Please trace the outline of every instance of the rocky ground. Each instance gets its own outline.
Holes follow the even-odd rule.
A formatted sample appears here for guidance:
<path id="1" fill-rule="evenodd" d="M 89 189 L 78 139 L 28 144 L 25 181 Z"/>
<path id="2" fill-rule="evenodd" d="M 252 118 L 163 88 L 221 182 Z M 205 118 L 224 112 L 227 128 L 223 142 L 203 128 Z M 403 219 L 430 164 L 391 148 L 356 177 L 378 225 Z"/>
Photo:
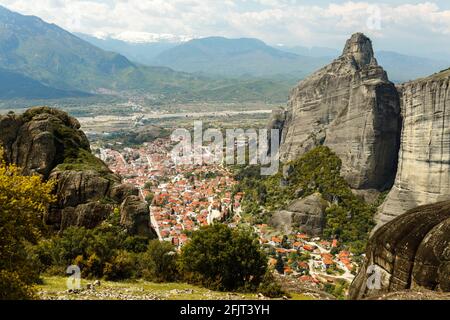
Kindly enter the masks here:
<path id="1" fill-rule="evenodd" d="M 40 299 L 45 300 L 262 300 L 269 299 L 259 294 L 247 294 L 213 291 L 203 288 L 181 283 L 165 283 L 157 284 L 139 280 L 132 282 L 124 282 L 94 281 L 90 282 L 83 280 L 81 284 L 81 289 L 69 290 L 66 285 L 67 278 L 61 277 L 44 277 L 43 284 L 38 286 L 38 294 Z M 298 300 L 309 300 L 314 299 L 314 295 L 310 294 L 291 293 L 289 299 Z"/>
<path id="2" fill-rule="evenodd" d="M 318 289 L 314 284 L 309 283 L 303 283 L 291 278 L 287 277 L 283 277 L 275 274 L 276 279 L 281 283 L 283 290 L 290 293 L 291 295 L 295 293 L 308 297 L 313 300 L 337 300 L 334 296 Z"/>
<path id="3" fill-rule="evenodd" d="M 368 298 L 368 300 L 450 300 L 450 293 L 437 292 L 423 289 L 424 290 L 418 291 L 407 290 L 401 291 L 388 293 Z"/>

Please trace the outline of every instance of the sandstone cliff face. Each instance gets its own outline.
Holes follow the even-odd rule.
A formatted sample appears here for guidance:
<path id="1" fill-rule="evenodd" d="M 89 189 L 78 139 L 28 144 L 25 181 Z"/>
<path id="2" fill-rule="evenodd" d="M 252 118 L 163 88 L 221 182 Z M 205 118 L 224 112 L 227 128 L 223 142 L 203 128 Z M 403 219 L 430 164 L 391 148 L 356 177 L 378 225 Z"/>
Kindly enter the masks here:
<path id="1" fill-rule="evenodd" d="M 398 169 L 395 183 L 377 217 L 378 226 L 388 221 L 414 207 L 439 201 L 450 199 L 450 113 L 447 109 L 450 104 L 450 69 L 429 77 L 404 84 L 400 86 L 403 123 Z"/>
<path id="2" fill-rule="evenodd" d="M 5 116 L 0 116 L 0 145 L 5 149 L 6 162 L 18 164 L 23 170 L 25 174 L 39 174 L 45 179 L 52 179 L 56 181 L 55 191 L 58 199 L 44 218 L 46 223 L 53 226 L 58 230 L 62 230 L 70 226 L 82 226 L 93 228 L 103 221 L 129 196 L 138 194 L 138 190 L 128 185 L 121 184 L 121 178 L 110 171 L 104 163 L 91 154 L 89 141 L 81 130 L 79 122 L 62 111 L 46 107 L 31 108 L 22 115 L 9 114 Z M 130 233 L 139 230 L 139 234 L 143 234 L 143 230 L 147 230 L 146 235 L 153 235 L 149 222 L 133 212 L 133 207 L 127 209 L 130 219 L 138 217 L 136 221 L 132 221 L 136 226 Z M 145 202 L 140 202 L 141 207 L 146 206 Z"/>
<path id="3" fill-rule="evenodd" d="M 18 165 L 23 168 L 25 174 L 30 174 L 37 173 L 48 179 L 51 170 L 58 164 L 64 162 L 64 152 L 67 147 L 74 147 L 90 151 L 89 143 L 83 132 L 79 130 L 80 126 L 79 122 L 75 119 L 70 117 L 65 113 L 52 108 L 34 108 L 29 110 L 22 115 L 9 114 L 0 118 L 0 129 L 1 131 L 0 142 L 5 149 L 6 157 L 7 161 Z M 65 146 L 66 143 L 71 146 Z"/>
<path id="4" fill-rule="evenodd" d="M 450 201 L 446 201 L 413 209 L 389 222 L 378 229 L 369 241 L 366 253 L 366 260 L 358 275 L 354 280 L 350 288 L 349 295 L 352 299 L 366 298 L 388 292 L 393 292 L 405 290 L 419 290 L 423 288 L 436 291 L 450 292 Z M 373 275 L 375 270 L 380 275 L 379 288 L 375 286 L 377 277 Z"/>
<path id="5" fill-rule="evenodd" d="M 55 192 L 58 196 L 57 203 L 51 209 L 45 219 L 48 224 L 59 226 L 61 230 L 71 226 L 83 226 L 91 228 L 97 225 L 108 217 L 114 208 L 112 205 L 114 201 L 104 202 L 110 199 L 111 189 L 113 186 L 120 183 L 120 177 L 112 174 L 107 175 L 94 170 L 59 170 L 57 166 L 50 174 L 50 179 L 56 179 L 56 185 Z"/>
<path id="6" fill-rule="evenodd" d="M 354 35 L 347 41 L 343 54 L 339 58 L 301 82 L 291 93 L 282 133 L 281 160 L 292 160 L 316 146 L 322 144 L 329 146 L 341 159 L 343 164 L 342 173 L 353 189 L 385 189 L 392 184 L 396 169 L 400 130 L 400 109 L 398 92 L 374 57 L 371 40 L 359 33 Z"/>

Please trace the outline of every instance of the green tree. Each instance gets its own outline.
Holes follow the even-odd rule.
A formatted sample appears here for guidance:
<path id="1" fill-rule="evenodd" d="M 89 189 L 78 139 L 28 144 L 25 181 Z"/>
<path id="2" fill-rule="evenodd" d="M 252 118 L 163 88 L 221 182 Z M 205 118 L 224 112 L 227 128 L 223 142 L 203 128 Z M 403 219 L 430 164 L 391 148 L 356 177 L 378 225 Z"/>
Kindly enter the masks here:
<path id="1" fill-rule="evenodd" d="M 285 265 L 283 260 L 281 256 L 282 255 L 277 255 L 277 261 L 275 267 L 275 271 L 276 269 L 279 274 L 284 274 L 284 269 Z"/>
<path id="2" fill-rule="evenodd" d="M 272 273 L 268 271 L 264 277 L 258 289 L 258 293 L 260 293 L 267 297 L 272 298 L 277 298 L 281 297 L 286 294 L 279 282 L 277 281 Z"/>
<path id="3" fill-rule="evenodd" d="M 145 197 L 145 200 L 149 206 L 152 204 L 155 194 L 151 192 Z"/>
<path id="4" fill-rule="evenodd" d="M 142 277 L 148 280 L 156 282 L 168 282 L 177 280 L 178 276 L 177 263 L 178 256 L 173 245 L 169 242 L 161 242 L 158 240 L 151 240 L 147 248 L 147 251 L 141 254 L 139 261 Z"/>
<path id="5" fill-rule="evenodd" d="M 144 189 L 147 190 L 151 190 L 152 186 L 153 188 L 154 182 L 150 180 L 148 181 L 144 184 Z"/>
<path id="6" fill-rule="evenodd" d="M 116 254 L 113 258 L 111 262 L 106 262 L 103 268 L 103 274 L 106 280 L 122 280 L 132 278 L 136 269 L 136 257 L 131 253 L 125 250 L 118 250 Z"/>
<path id="7" fill-rule="evenodd" d="M 45 182 L 38 176 L 24 176 L 21 169 L 14 165 L 8 165 L 3 159 L 3 152 L 0 148 L 0 274 L 0 299 L 25 299 L 34 297 L 33 284 L 39 278 L 39 270 L 28 256 L 26 243 L 36 243 L 41 236 L 43 226 L 42 217 L 46 212 L 49 204 L 55 201 L 55 197 L 51 193 L 54 186 L 54 181 Z"/>
<path id="8" fill-rule="evenodd" d="M 121 226 L 109 224 L 115 219 L 112 214 L 110 220 L 93 229 L 87 229 L 83 227 L 69 227 L 60 234 L 49 239 L 40 241 L 37 245 L 33 247 L 33 251 L 37 256 L 44 270 L 57 271 L 61 274 L 68 265 L 75 264 L 80 266 L 83 276 L 88 278 L 93 277 L 97 278 L 104 276 L 111 279 L 123 279 L 134 276 L 136 272 L 129 272 L 130 266 L 134 269 L 134 259 L 141 253 L 147 250 L 149 239 L 145 237 L 135 236 L 130 236 Z"/>
<path id="9" fill-rule="evenodd" d="M 248 230 L 238 229 L 232 229 L 222 224 L 215 224 L 210 226 L 206 226 L 193 233 L 192 239 L 182 250 L 180 262 L 181 269 L 187 276 L 188 280 L 197 282 L 209 288 L 220 290 L 236 290 L 253 291 L 257 289 L 267 269 L 267 258 L 261 249 L 258 241 L 254 234 Z"/>
<path id="10" fill-rule="evenodd" d="M 287 235 L 284 235 L 282 239 L 282 240 L 281 244 L 282 248 L 289 249 L 290 247 L 290 245 Z"/>

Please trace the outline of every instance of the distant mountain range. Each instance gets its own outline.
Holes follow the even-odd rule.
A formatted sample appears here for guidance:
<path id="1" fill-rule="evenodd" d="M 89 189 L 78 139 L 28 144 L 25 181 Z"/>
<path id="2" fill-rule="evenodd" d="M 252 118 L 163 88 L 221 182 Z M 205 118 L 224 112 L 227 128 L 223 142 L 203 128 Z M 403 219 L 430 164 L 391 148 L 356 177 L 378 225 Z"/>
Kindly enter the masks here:
<path id="1" fill-rule="evenodd" d="M 104 93 L 120 95 L 122 91 L 134 92 L 154 96 L 161 100 L 174 102 L 179 101 L 221 101 L 222 97 L 229 97 L 227 101 L 258 101 L 281 102 L 286 100 L 289 88 L 293 85 L 292 81 L 280 80 L 246 79 L 241 82 L 222 78 L 196 75 L 175 71 L 167 67 L 157 66 L 148 66 L 132 62 L 123 55 L 101 49 L 53 24 L 49 24 L 37 17 L 18 14 L 0 6 L 0 99 L 25 98 L 38 98 L 47 99 L 79 96 L 83 97 L 90 94 Z M 243 90 L 235 90 L 241 83 Z M 237 93 L 233 97 L 230 92 Z"/>
<path id="2" fill-rule="evenodd" d="M 142 44 L 128 43 L 124 41 L 111 39 L 100 39 L 84 35 L 79 36 L 103 49 L 116 51 L 126 56 L 135 62 L 150 65 L 166 66 L 178 71 L 233 77 L 283 77 L 300 79 L 332 61 L 342 53 L 337 49 L 322 47 L 310 47 L 298 46 L 294 47 L 280 46 L 272 47 L 257 39 L 229 39 L 221 37 L 213 37 L 196 39 L 183 43 L 176 43 L 162 42 Z M 402 54 L 390 51 L 377 51 L 376 56 L 378 61 L 388 73 L 390 79 L 397 83 L 411 80 L 431 74 L 447 68 L 450 64 L 450 58 L 439 60 Z"/>
<path id="3" fill-rule="evenodd" d="M 450 65 L 450 59 L 437 60 L 426 58 L 406 55 L 390 51 L 379 51 L 375 53 L 378 62 L 387 72 L 390 80 L 399 83 L 408 81 L 427 76 L 431 74 L 436 73 L 448 68 Z"/>
<path id="4" fill-rule="evenodd" d="M 329 62 L 331 55 L 301 55 L 272 47 L 257 39 L 248 38 L 232 39 L 221 37 L 211 37 L 196 39 L 182 43 L 167 42 L 133 43 L 110 38 L 102 39 L 83 34 L 76 34 L 81 38 L 105 50 L 118 52 L 126 56 L 132 61 L 140 64 L 169 67 L 175 70 L 191 73 L 197 73 L 209 75 L 231 77 L 289 77 L 298 79 L 303 77 Z M 320 53 L 314 49 L 313 54 Z"/>
<path id="5" fill-rule="evenodd" d="M 322 58 L 329 58 L 333 59 L 338 57 L 341 53 L 339 50 L 331 48 L 323 47 L 311 47 L 311 48 L 303 46 L 296 46 L 292 47 L 286 46 L 278 46 L 279 49 L 284 51 L 293 53 L 304 56 Z"/>
<path id="6" fill-rule="evenodd" d="M 121 96 L 124 91 L 154 97 L 160 102 L 212 101 L 237 102 L 248 101 L 285 102 L 290 89 L 298 81 L 329 62 L 340 53 L 336 50 L 328 48 L 282 47 L 272 47 L 257 39 L 229 39 L 221 37 L 202 38 L 180 43 L 163 42 L 147 43 L 130 43 L 113 39 L 100 39 L 85 35 L 75 35 L 53 24 L 49 24 L 37 17 L 18 14 L 0 6 L 0 99 L 48 99 L 86 96 L 106 93 Z M 379 52 L 377 56 L 379 62 L 388 72 L 391 80 L 400 82 L 437 72 L 447 67 L 450 63 L 403 55 L 392 52 Z"/>
<path id="7" fill-rule="evenodd" d="M 152 65 L 155 59 L 159 54 L 180 44 L 180 42 L 170 42 L 166 41 L 141 43 L 129 42 L 111 38 L 106 38 L 102 39 L 92 36 L 80 33 L 73 33 L 78 37 L 104 50 L 119 53 L 125 56 L 132 61 L 138 63 L 148 65 Z"/>
<path id="8" fill-rule="evenodd" d="M 63 90 L 71 90 L 75 88 L 80 90 L 91 91 L 97 87 L 106 87 L 111 78 L 113 82 L 123 74 L 131 74 L 136 67 L 125 57 L 115 53 L 106 52 L 83 41 L 55 25 L 46 23 L 37 17 L 19 15 L 0 6 L 0 67 L 23 75 L 40 82 L 44 85 Z"/>
<path id="9" fill-rule="evenodd" d="M 247 76 L 266 77 L 284 75 L 301 78 L 307 75 L 328 62 L 329 58 L 321 58 L 302 56 L 292 53 L 285 52 L 270 46 L 259 40 L 246 38 L 238 39 L 229 39 L 221 37 L 208 37 L 210 38 L 195 39 L 169 49 L 156 56 L 153 62 L 154 65 L 167 66 L 176 70 L 188 72 L 197 72 L 225 76 L 238 77 Z"/>
<path id="10" fill-rule="evenodd" d="M 251 77 L 300 79 L 329 62 L 330 56 L 312 55 L 308 56 L 286 51 L 267 45 L 261 40 L 249 38 L 231 39 L 220 37 L 211 37 L 196 39 L 181 43 L 168 42 L 132 43 L 110 38 L 102 39 L 82 34 L 76 34 L 81 38 L 103 49 L 118 52 L 128 57 L 131 61 L 142 64 L 168 67 L 178 71 L 225 77 L 238 77 L 251 78 Z"/>

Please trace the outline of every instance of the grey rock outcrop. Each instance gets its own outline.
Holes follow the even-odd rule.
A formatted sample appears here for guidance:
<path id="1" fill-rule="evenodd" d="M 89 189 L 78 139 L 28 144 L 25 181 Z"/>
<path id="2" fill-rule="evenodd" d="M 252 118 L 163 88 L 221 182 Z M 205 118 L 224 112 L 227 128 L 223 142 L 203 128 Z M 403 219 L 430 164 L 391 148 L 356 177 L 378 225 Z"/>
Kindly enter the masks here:
<path id="1" fill-rule="evenodd" d="M 0 145 L 4 150 L 6 161 L 20 166 L 26 175 L 37 174 L 46 179 L 52 179 L 56 182 L 55 187 L 57 202 L 52 205 L 44 219 L 46 223 L 52 226 L 57 230 L 62 230 L 70 226 L 81 226 L 92 228 L 104 221 L 129 195 L 138 195 L 138 190 L 129 185 L 121 184 L 120 176 L 113 174 L 103 162 L 92 155 L 89 142 L 82 130 L 78 121 L 62 111 L 47 107 L 38 107 L 27 110 L 24 114 L 18 115 L 11 113 L 0 117 Z M 142 206 L 148 206 L 137 198 L 134 202 L 134 206 L 126 206 L 127 214 L 131 219 L 136 218 L 129 232 L 140 231 L 140 223 L 144 223 L 144 228 L 148 228 L 148 224 L 141 218 Z M 138 211 L 133 213 L 133 207 Z"/>
<path id="2" fill-rule="evenodd" d="M 417 206 L 450 199 L 450 113 L 447 109 L 450 104 L 450 69 L 425 78 L 410 82 L 400 86 L 403 123 L 398 169 L 394 185 L 381 208 L 376 218 L 379 226 L 402 214 L 408 210 Z"/>
<path id="3" fill-rule="evenodd" d="M 280 129 L 280 131 L 283 127 L 286 119 L 286 110 L 285 110 L 281 108 L 279 109 L 273 110 L 269 119 L 269 121 L 267 127 L 269 129 Z"/>
<path id="4" fill-rule="evenodd" d="M 419 207 L 411 210 L 380 227 L 370 239 L 366 251 L 366 259 L 359 273 L 352 283 L 349 292 L 349 297 L 353 299 L 360 299 L 378 295 L 388 292 L 425 289 L 446 292 L 450 292 L 450 201 L 433 204 Z"/>
<path id="5" fill-rule="evenodd" d="M 271 217 L 270 224 L 282 232 L 289 234 L 294 229 L 312 236 L 321 236 L 325 225 L 325 210 L 328 206 L 328 203 L 322 198 L 320 194 L 313 194 L 302 199 L 297 199 L 290 203 L 286 210 L 282 210 L 274 212 Z"/>
<path id="6" fill-rule="evenodd" d="M 353 189 L 375 189 L 382 190 L 391 186 L 396 172 L 397 159 L 401 121 L 400 114 L 399 95 L 394 85 L 389 81 L 385 71 L 378 65 L 373 52 L 371 41 L 361 33 L 356 33 L 348 40 L 342 55 L 330 64 L 302 81 L 292 91 L 289 99 L 288 108 L 282 131 L 281 159 L 285 161 L 294 159 L 318 145 L 324 144 L 332 149 L 342 160 L 342 173 Z"/>

